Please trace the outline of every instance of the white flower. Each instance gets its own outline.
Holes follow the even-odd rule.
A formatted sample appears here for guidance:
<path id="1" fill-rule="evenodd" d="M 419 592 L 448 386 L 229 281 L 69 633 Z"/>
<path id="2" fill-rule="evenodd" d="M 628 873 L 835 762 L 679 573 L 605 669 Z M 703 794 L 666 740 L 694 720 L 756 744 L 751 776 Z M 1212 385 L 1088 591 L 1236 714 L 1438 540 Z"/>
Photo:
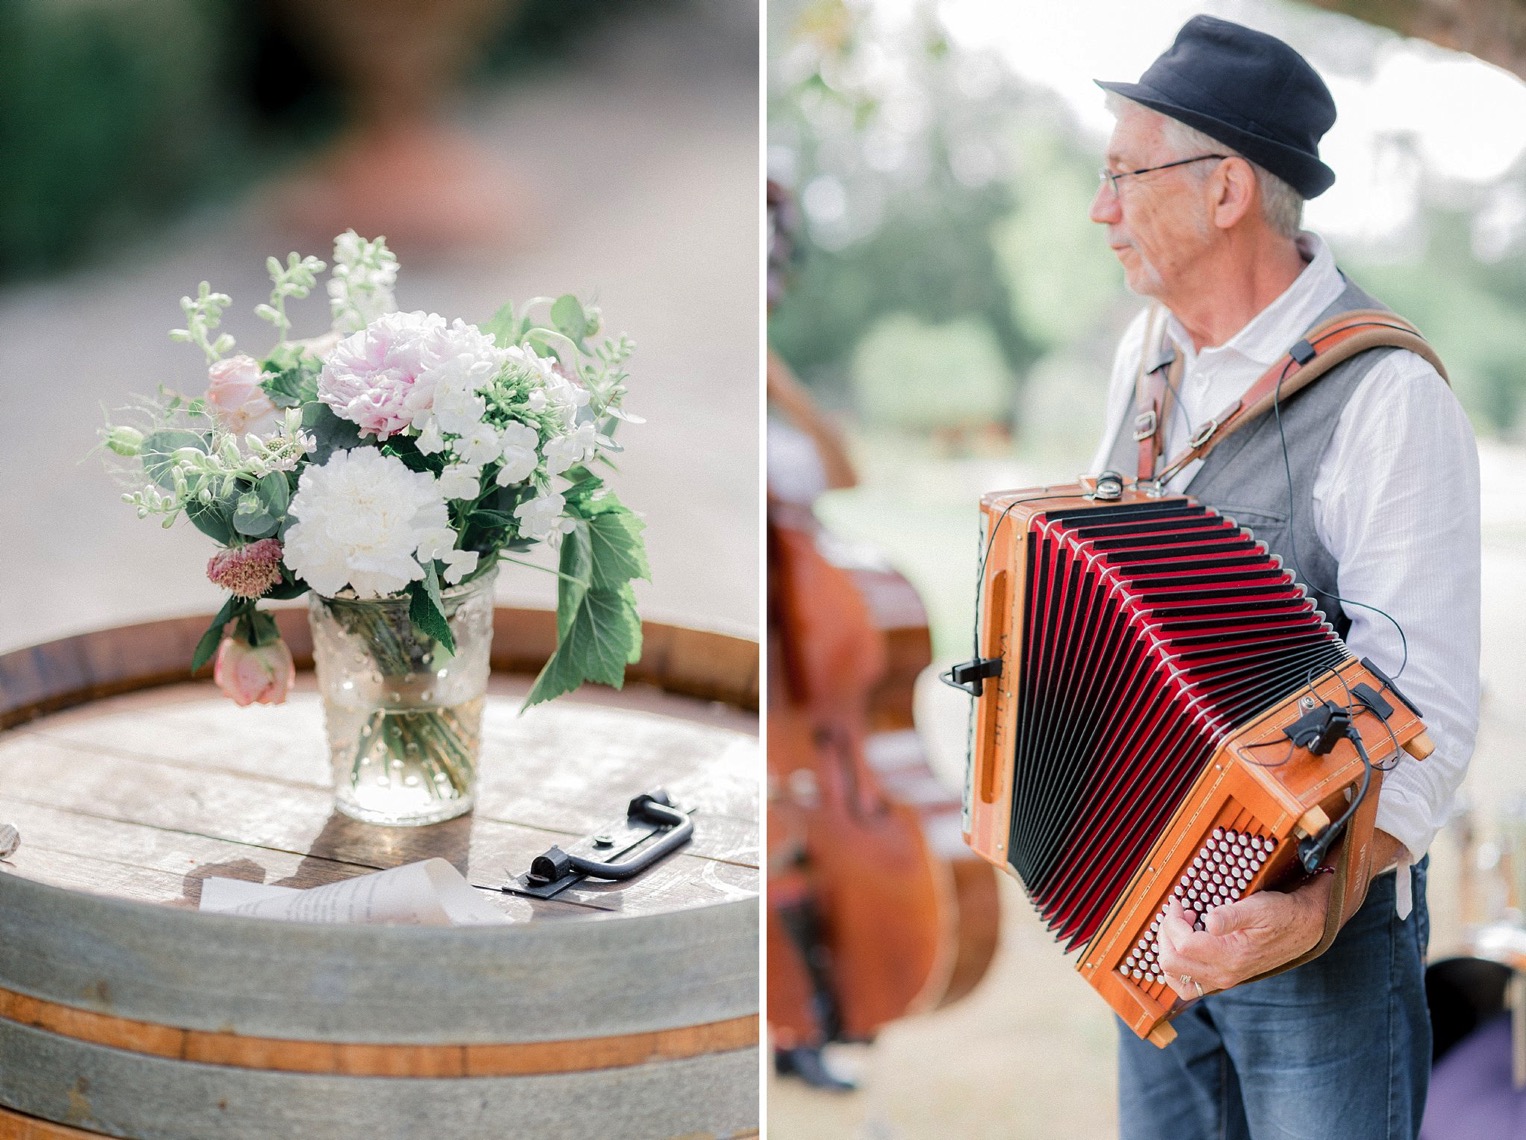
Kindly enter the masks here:
<path id="1" fill-rule="evenodd" d="M 560 517 L 565 506 L 564 496 L 557 492 L 548 491 L 543 494 L 522 503 L 513 512 L 520 521 L 519 532 L 522 538 L 542 539 L 559 530 Z"/>
<path id="2" fill-rule="evenodd" d="M 401 460 L 366 446 L 347 451 L 335 451 L 324 465 L 304 469 L 289 511 L 296 520 L 285 536 L 284 562 L 320 595 L 333 596 L 349 585 L 360 598 L 395 594 L 425 574 L 416 557 L 423 543 L 429 559 L 444 537 L 446 549 L 455 544 L 447 509 L 434 477 L 426 472 L 411 472 Z"/>
<path id="3" fill-rule="evenodd" d="M 442 552 L 441 558 L 448 565 L 443 575 L 448 584 L 457 584 L 468 574 L 475 570 L 480 556 L 476 551 L 452 550 Z"/>
<path id="4" fill-rule="evenodd" d="M 480 486 L 480 465 L 464 464 L 451 464 L 443 470 L 439 478 L 439 488 L 443 497 L 448 500 L 473 499 L 477 496 Z"/>
<path id="5" fill-rule="evenodd" d="M 453 445 L 454 454 L 464 463 L 478 465 L 493 461 L 502 453 L 502 443 L 498 432 L 490 425 L 479 423 L 463 434 Z"/>
<path id="6" fill-rule="evenodd" d="M 505 486 L 525 480 L 535 471 L 539 461 L 536 450 L 539 439 L 538 433 L 526 424 L 511 421 L 501 432 L 502 450 L 502 466 L 494 479 L 498 486 Z"/>
<path id="7" fill-rule="evenodd" d="M 591 422 L 585 422 L 566 435 L 550 439 L 543 448 L 548 473 L 557 474 L 591 457 L 597 449 L 597 435 L 595 425 Z"/>
<path id="8" fill-rule="evenodd" d="M 425 423 L 416 440 L 416 445 L 421 453 L 432 454 L 442 451 L 445 447 L 445 442 L 439 429 L 438 422 L 432 417 Z"/>
<path id="9" fill-rule="evenodd" d="M 333 271 L 327 286 L 334 329 L 346 333 L 361 330 L 379 316 L 394 311 L 396 307 L 392 288 L 396 281 L 398 269 L 397 258 L 386 247 L 382 238 L 367 242 L 352 229 L 335 239 Z"/>

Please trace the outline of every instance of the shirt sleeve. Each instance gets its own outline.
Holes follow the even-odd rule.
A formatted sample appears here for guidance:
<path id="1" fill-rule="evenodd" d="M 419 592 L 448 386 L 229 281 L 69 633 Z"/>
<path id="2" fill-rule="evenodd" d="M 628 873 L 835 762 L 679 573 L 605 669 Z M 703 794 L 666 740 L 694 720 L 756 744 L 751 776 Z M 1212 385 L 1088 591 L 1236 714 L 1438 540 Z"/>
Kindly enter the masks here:
<path id="1" fill-rule="evenodd" d="M 1478 724 L 1480 637 L 1481 565 L 1478 455 L 1471 426 L 1451 390 L 1433 367 L 1412 352 L 1391 352 L 1374 366 L 1345 405 L 1317 474 L 1313 491 L 1316 532 L 1339 564 L 1338 588 L 1352 625 L 1346 641 L 1354 657 L 1369 657 L 1391 675 L 1405 695 L 1420 711 L 1436 748 L 1423 763 L 1400 751 L 1396 767 L 1383 778 L 1376 826 L 1398 838 L 1418 861 L 1445 822 L 1472 755 Z"/>
<path id="2" fill-rule="evenodd" d="M 1131 322 L 1120 340 L 1113 362 L 1102 435 L 1089 469 L 1090 474 L 1096 475 L 1106 468 L 1114 439 L 1132 403 L 1135 380 L 1141 356 L 1150 311 L 1148 307 L 1139 312 Z M 1132 469 L 1125 473 L 1131 477 L 1134 473 Z"/>

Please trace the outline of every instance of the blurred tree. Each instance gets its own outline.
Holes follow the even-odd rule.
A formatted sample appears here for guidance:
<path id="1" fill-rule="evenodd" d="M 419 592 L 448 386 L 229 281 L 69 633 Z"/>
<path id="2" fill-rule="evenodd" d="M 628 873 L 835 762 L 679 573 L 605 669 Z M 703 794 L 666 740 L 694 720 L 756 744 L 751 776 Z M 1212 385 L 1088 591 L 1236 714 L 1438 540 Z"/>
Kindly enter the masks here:
<path id="1" fill-rule="evenodd" d="M 865 34 L 862 12 L 835 0 L 817 0 L 803 5 L 777 5 L 789 18 L 778 25 L 777 52 L 790 57 L 770 72 L 781 80 L 770 104 L 770 135 L 790 151 L 813 246 L 770 322 L 770 339 L 803 378 L 844 401 L 856 346 L 864 335 L 892 317 L 891 337 L 918 322 L 931 327 L 961 321 L 949 333 L 981 329 L 985 345 L 994 345 L 1004 375 L 994 418 L 1011 420 L 1021 379 L 1038 355 L 1039 347 L 1019 323 L 1007 273 L 994 248 L 993 233 L 1011 214 L 1014 204 L 1003 152 L 1021 94 L 995 62 L 959 55 L 925 9 L 907 40 L 891 44 Z M 895 403 L 892 396 L 869 404 L 884 411 Z M 971 345 L 968 351 L 983 359 L 984 347 Z"/>
<path id="2" fill-rule="evenodd" d="M 1485 263 L 1474 256 L 1469 245 L 1470 217 L 1464 212 L 1431 208 L 1424 215 L 1428 238 L 1423 256 L 1406 262 L 1365 264 L 1355 258 L 1342 259 L 1348 273 L 1417 325 L 1446 362 L 1453 387 L 1479 432 L 1508 433 L 1520 423 L 1526 375 L 1521 363 L 1521 346 L 1526 343 L 1526 268 L 1518 257 Z"/>
<path id="3" fill-rule="evenodd" d="M 1316 6 L 1350 15 L 1381 27 L 1389 28 L 1408 36 L 1426 39 L 1443 47 L 1469 53 L 1526 79 L 1526 3 L 1518 0 L 1350 0 L 1310 0 Z"/>

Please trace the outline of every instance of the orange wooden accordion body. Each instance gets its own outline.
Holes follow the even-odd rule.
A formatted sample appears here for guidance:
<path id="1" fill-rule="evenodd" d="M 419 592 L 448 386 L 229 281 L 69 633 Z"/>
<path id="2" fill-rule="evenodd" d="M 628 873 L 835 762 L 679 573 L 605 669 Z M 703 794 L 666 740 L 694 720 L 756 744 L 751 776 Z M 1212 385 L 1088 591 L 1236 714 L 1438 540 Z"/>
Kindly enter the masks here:
<path id="1" fill-rule="evenodd" d="M 970 689 L 976 693 L 964 818 L 965 839 L 978 854 L 1020 879 L 1040 915 L 1068 951 L 1082 946 L 1077 968 L 1137 1034 L 1163 1046 L 1175 1036 L 1167 1021 L 1181 1006 L 1155 959 L 1155 930 L 1172 894 L 1198 913 L 1301 875 L 1299 843 L 1316 844 L 1344 817 L 1347 845 L 1370 844 L 1381 772 L 1403 747 L 1421 758 L 1431 750 L 1419 717 L 1376 666 L 1355 660 L 1282 562 L 1232 521 L 1186 497 L 1153 497 L 1130 489 L 1107 501 L 1080 485 L 988 494 L 983 500 L 983 562 L 976 662 Z M 1350 736 L 1360 736 L 1370 768 Z"/>

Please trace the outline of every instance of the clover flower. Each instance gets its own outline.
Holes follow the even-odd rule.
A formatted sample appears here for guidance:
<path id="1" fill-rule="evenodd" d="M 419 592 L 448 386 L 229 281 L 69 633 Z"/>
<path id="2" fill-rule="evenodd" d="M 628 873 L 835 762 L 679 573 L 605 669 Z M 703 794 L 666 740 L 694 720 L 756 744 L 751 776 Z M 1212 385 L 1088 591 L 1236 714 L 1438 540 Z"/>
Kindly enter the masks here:
<path id="1" fill-rule="evenodd" d="M 266 538 L 243 547 L 221 550 L 210 559 L 207 568 L 207 576 L 215 584 L 230 591 L 238 597 L 251 599 L 260 597 L 281 581 L 282 544 L 274 538 Z"/>

